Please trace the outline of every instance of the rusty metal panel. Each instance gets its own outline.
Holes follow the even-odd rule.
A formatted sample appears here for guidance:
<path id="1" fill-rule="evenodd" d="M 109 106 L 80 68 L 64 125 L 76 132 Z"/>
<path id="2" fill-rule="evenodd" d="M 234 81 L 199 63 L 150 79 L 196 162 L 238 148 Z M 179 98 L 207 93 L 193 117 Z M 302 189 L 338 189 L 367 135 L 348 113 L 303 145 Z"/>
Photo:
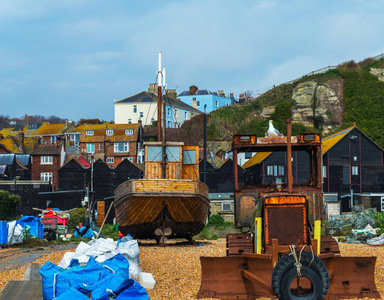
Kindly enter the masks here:
<path id="1" fill-rule="evenodd" d="M 239 227 L 250 227 L 252 223 L 252 219 L 253 213 L 257 199 L 257 194 L 245 193 L 247 194 L 238 194 L 240 193 L 236 194 L 236 225 Z"/>
<path id="2" fill-rule="evenodd" d="M 308 240 L 307 233 L 307 217 L 305 205 L 271 205 L 265 207 L 265 221 L 264 225 L 265 239 L 266 246 L 272 246 L 272 239 L 277 238 L 280 245 L 302 245 L 306 244 Z"/>
<path id="3" fill-rule="evenodd" d="M 244 253 L 253 253 L 253 241 L 250 233 L 238 233 L 236 234 L 228 234 L 226 238 L 227 246 L 227 256 L 240 256 Z"/>

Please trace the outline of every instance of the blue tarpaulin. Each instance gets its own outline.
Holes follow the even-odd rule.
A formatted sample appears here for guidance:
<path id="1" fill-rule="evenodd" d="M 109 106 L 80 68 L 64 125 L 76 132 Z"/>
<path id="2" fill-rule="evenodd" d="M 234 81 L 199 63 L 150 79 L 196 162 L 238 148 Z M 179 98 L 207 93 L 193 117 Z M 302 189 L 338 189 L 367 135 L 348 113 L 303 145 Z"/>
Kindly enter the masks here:
<path id="1" fill-rule="evenodd" d="M 39 271 L 42 276 L 43 300 L 60 299 L 86 299 L 109 300 L 111 295 L 116 299 L 127 299 L 148 300 L 149 298 L 147 293 L 141 285 L 129 278 L 129 262 L 123 255 L 119 254 L 101 263 L 96 263 L 92 256 L 86 265 L 79 264 L 76 259 L 72 260 L 70 266 L 65 269 L 55 265 L 48 261 Z"/>

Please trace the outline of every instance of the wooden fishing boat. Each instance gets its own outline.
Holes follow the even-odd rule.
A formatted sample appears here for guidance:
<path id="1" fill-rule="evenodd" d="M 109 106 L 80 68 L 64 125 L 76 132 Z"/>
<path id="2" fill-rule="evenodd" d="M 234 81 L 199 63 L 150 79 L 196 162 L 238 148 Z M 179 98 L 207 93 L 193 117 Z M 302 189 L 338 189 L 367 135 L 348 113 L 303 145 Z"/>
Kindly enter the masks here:
<path id="1" fill-rule="evenodd" d="M 199 181 L 199 167 L 198 146 L 186 146 L 181 142 L 165 142 L 165 105 L 163 99 L 162 86 L 165 86 L 164 71 L 161 71 L 161 52 L 159 52 L 158 87 L 158 142 L 144 142 L 145 158 L 144 162 L 145 168 L 144 179 L 133 179 L 119 185 L 115 191 L 114 205 L 117 224 L 119 229 L 124 235 L 129 234 L 136 239 L 142 239 L 155 238 L 159 244 L 164 244 L 167 238 L 185 238 L 189 240 L 203 229 L 207 220 L 210 206 L 208 192 L 208 186 Z"/>
<path id="2" fill-rule="evenodd" d="M 156 161 L 161 156 L 162 146 L 159 142 L 144 143 L 145 149 L 145 179 L 133 179 L 123 183 L 115 191 L 115 199 L 114 204 L 118 228 L 124 235 L 129 234 L 136 239 L 154 238 L 159 242 L 164 243 L 166 238 L 185 238 L 189 240 L 203 229 L 207 219 L 210 205 L 208 196 L 209 190 L 207 186 L 198 180 L 199 169 L 198 164 L 198 147 L 190 146 L 186 147 L 181 143 L 170 142 L 165 144 L 165 150 L 168 158 L 166 162 Z M 162 168 L 166 163 L 166 179 L 161 179 Z"/>

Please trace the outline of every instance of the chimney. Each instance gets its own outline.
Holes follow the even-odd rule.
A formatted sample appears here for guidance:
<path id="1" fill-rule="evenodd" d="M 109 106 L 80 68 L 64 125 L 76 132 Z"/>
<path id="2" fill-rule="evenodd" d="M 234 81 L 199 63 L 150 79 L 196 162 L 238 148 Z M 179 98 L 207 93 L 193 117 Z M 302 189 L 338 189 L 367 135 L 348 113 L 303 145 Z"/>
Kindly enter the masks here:
<path id="1" fill-rule="evenodd" d="M 192 103 L 192 107 L 197 109 L 197 103 L 196 98 L 193 98 Z"/>
<path id="2" fill-rule="evenodd" d="M 156 95 L 158 94 L 158 84 L 156 83 L 150 83 L 149 85 L 148 92 L 151 93 L 152 93 Z"/>
<path id="3" fill-rule="evenodd" d="M 20 128 L 19 133 L 19 148 L 20 148 L 23 153 L 24 151 L 24 134 L 22 130 Z"/>
<path id="4" fill-rule="evenodd" d="M 170 98 L 176 100 L 177 96 L 176 90 L 174 89 L 170 89 L 166 91 L 166 95 Z"/>
<path id="5" fill-rule="evenodd" d="M 224 90 L 219 90 L 218 92 L 222 97 L 226 97 L 225 96 Z"/>
<path id="6" fill-rule="evenodd" d="M 194 95 L 197 91 L 198 89 L 199 88 L 194 85 L 193 85 L 189 87 L 189 94 L 192 95 Z"/>

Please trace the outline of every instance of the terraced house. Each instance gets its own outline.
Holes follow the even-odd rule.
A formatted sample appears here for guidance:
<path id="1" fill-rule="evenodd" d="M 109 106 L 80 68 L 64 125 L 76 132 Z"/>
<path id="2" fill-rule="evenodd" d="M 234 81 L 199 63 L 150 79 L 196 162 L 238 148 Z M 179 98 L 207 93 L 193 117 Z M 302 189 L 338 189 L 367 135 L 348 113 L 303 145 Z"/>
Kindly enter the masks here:
<path id="1" fill-rule="evenodd" d="M 109 166 L 116 166 L 124 160 L 126 159 L 134 164 L 142 161 L 141 136 L 141 123 L 131 124 L 119 124 L 103 123 L 105 124 L 82 125 L 75 129 L 76 132 L 80 132 L 80 139 L 79 143 L 80 149 L 80 154 L 90 160 L 92 156 L 96 160 L 101 159 L 106 162 Z"/>

